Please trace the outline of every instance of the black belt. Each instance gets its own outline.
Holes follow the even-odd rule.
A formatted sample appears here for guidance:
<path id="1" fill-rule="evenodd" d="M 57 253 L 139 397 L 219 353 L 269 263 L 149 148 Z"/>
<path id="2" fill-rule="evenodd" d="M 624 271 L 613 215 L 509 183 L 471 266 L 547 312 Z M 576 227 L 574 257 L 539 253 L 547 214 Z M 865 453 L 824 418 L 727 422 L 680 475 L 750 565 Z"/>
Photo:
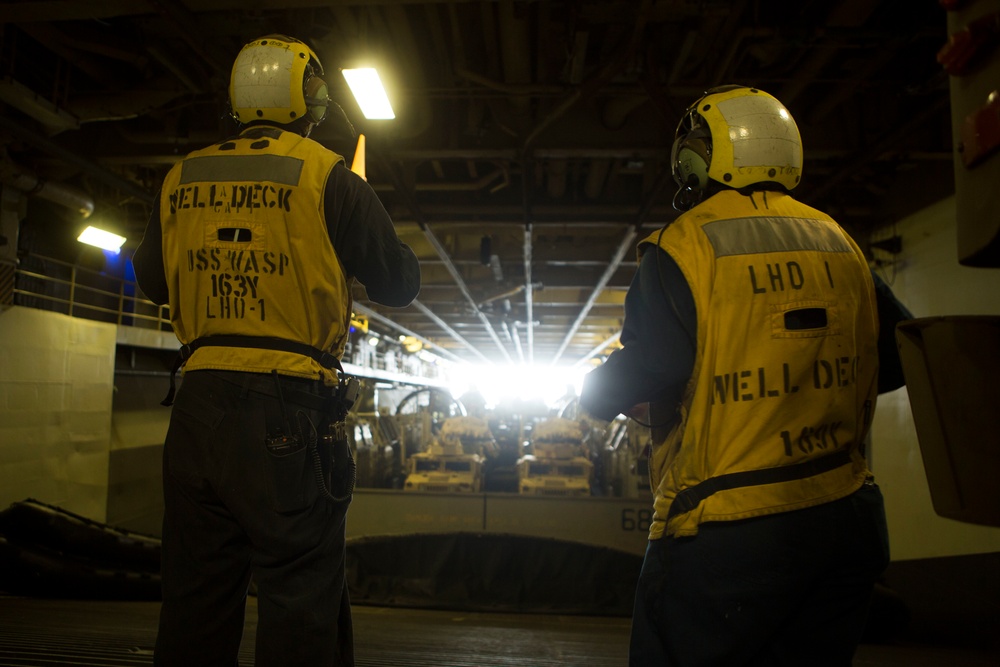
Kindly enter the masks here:
<path id="1" fill-rule="evenodd" d="M 335 355 L 301 342 L 272 337 L 233 335 L 212 335 L 198 338 L 180 348 L 171 370 L 169 392 L 160 405 L 168 406 L 172 405 L 176 391 L 175 378 L 177 372 L 199 347 L 215 346 L 265 349 L 295 353 L 312 358 L 324 368 L 337 370 L 342 373 L 343 369 L 339 359 Z"/>
<path id="2" fill-rule="evenodd" d="M 252 374 L 261 378 L 267 378 L 266 382 L 254 382 L 252 386 L 248 386 L 245 379 L 246 373 L 242 379 L 225 371 L 214 371 L 215 376 L 230 384 L 243 388 L 250 392 L 281 399 L 282 401 L 326 414 L 332 410 L 334 398 L 335 388 L 323 386 L 323 393 L 314 393 L 288 386 L 290 384 L 294 385 L 297 381 L 308 382 L 317 382 L 291 376 L 280 376 L 276 381 L 283 384 L 279 392 L 274 379 L 267 375 L 261 374 Z M 211 370 L 193 372 L 203 372 L 214 373 Z"/>
<path id="3" fill-rule="evenodd" d="M 674 499 L 667 514 L 667 521 L 677 515 L 694 510 L 703 500 L 720 491 L 743 487 L 754 486 L 796 480 L 814 476 L 837 468 L 850 462 L 850 449 L 843 449 L 830 454 L 791 465 L 755 470 L 729 473 L 710 478 L 680 491 Z"/>

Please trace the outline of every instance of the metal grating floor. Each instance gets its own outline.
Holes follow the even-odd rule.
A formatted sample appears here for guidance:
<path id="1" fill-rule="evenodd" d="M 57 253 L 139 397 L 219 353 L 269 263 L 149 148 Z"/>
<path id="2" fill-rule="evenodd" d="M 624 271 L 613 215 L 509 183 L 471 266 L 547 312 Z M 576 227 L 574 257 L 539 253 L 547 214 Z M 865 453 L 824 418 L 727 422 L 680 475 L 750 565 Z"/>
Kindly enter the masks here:
<path id="1" fill-rule="evenodd" d="M 629 621 L 624 618 L 474 613 L 354 606 L 354 621 L 358 667 L 621 667 L 626 665 Z M 158 603 L 142 602 L 89 602 L 0 597 L 0 667 L 97 667 L 151 665 Z M 1000 663 L 995 653 L 969 649 L 911 645 L 880 646 L 863 644 L 856 657 L 854 667 L 997 667 Z M 251 667 L 256 611 L 255 600 L 251 599 L 240 664 Z"/>

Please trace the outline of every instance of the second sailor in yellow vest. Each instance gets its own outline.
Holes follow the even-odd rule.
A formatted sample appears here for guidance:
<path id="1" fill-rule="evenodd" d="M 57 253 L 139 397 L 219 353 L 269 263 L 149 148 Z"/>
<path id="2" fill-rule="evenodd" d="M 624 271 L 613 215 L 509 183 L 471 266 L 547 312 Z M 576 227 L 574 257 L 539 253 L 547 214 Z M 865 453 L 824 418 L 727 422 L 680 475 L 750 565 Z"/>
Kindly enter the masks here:
<path id="1" fill-rule="evenodd" d="M 639 256 L 655 244 L 672 256 L 690 285 L 699 320 L 695 366 L 679 411 L 685 416 L 662 445 L 653 449 L 650 472 L 655 498 L 650 537 L 694 535 L 702 521 L 732 520 L 801 508 L 833 500 L 856 491 L 869 474 L 860 447 L 869 426 L 876 395 L 878 323 L 868 266 L 859 248 L 830 217 L 779 192 L 759 192 L 746 195 L 730 190 L 721 192 L 640 243 Z M 672 508 L 678 493 L 721 475 L 793 465 L 826 458 L 838 464 L 814 475 L 762 484 L 743 484 L 713 492 L 693 508 Z"/>

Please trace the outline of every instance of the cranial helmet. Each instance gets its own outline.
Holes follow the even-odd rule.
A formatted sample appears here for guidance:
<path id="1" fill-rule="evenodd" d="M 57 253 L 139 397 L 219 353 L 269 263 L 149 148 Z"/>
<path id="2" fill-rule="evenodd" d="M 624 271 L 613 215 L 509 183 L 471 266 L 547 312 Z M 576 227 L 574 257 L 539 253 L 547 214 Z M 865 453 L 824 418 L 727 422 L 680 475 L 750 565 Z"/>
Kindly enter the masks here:
<path id="1" fill-rule="evenodd" d="M 292 123 L 305 117 L 310 124 L 317 124 L 325 118 L 330 99 L 325 81 L 321 78 L 324 72 L 319 59 L 310 47 L 298 40 L 282 35 L 268 35 L 246 44 L 237 56 L 232 69 L 229 91 L 230 103 L 233 115 L 241 123 L 263 120 L 284 124 Z"/>
<path id="2" fill-rule="evenodd" d="M 763 183 L 774 183 L 790 191 L 799 183 L 802 167 L 802 152 L 800 135 L 796 123 L 786 108 L 774 97 L 758 89 L 742 86 L 723 86 L 710 90 L 687 109 L 677 128 L 671 154 L 672 175 L 680 188 L 674 206 L 684 211 L 698 202 L 711 181 L 736 189 Z"/>

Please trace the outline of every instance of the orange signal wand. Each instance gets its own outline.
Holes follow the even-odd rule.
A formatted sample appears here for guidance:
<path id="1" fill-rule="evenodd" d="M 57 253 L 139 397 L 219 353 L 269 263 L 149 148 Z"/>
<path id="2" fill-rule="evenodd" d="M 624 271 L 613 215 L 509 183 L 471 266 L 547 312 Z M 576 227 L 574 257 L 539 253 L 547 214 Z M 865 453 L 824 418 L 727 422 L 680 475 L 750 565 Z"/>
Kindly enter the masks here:
<path id="1" fill-rule="evenodd" d="M 365 137 L 363 134 L 359 134 L 356 150 L 350 170 L 357 174 L 363 179 L 367 181 L 366 175 L 365 156 Z"/>

